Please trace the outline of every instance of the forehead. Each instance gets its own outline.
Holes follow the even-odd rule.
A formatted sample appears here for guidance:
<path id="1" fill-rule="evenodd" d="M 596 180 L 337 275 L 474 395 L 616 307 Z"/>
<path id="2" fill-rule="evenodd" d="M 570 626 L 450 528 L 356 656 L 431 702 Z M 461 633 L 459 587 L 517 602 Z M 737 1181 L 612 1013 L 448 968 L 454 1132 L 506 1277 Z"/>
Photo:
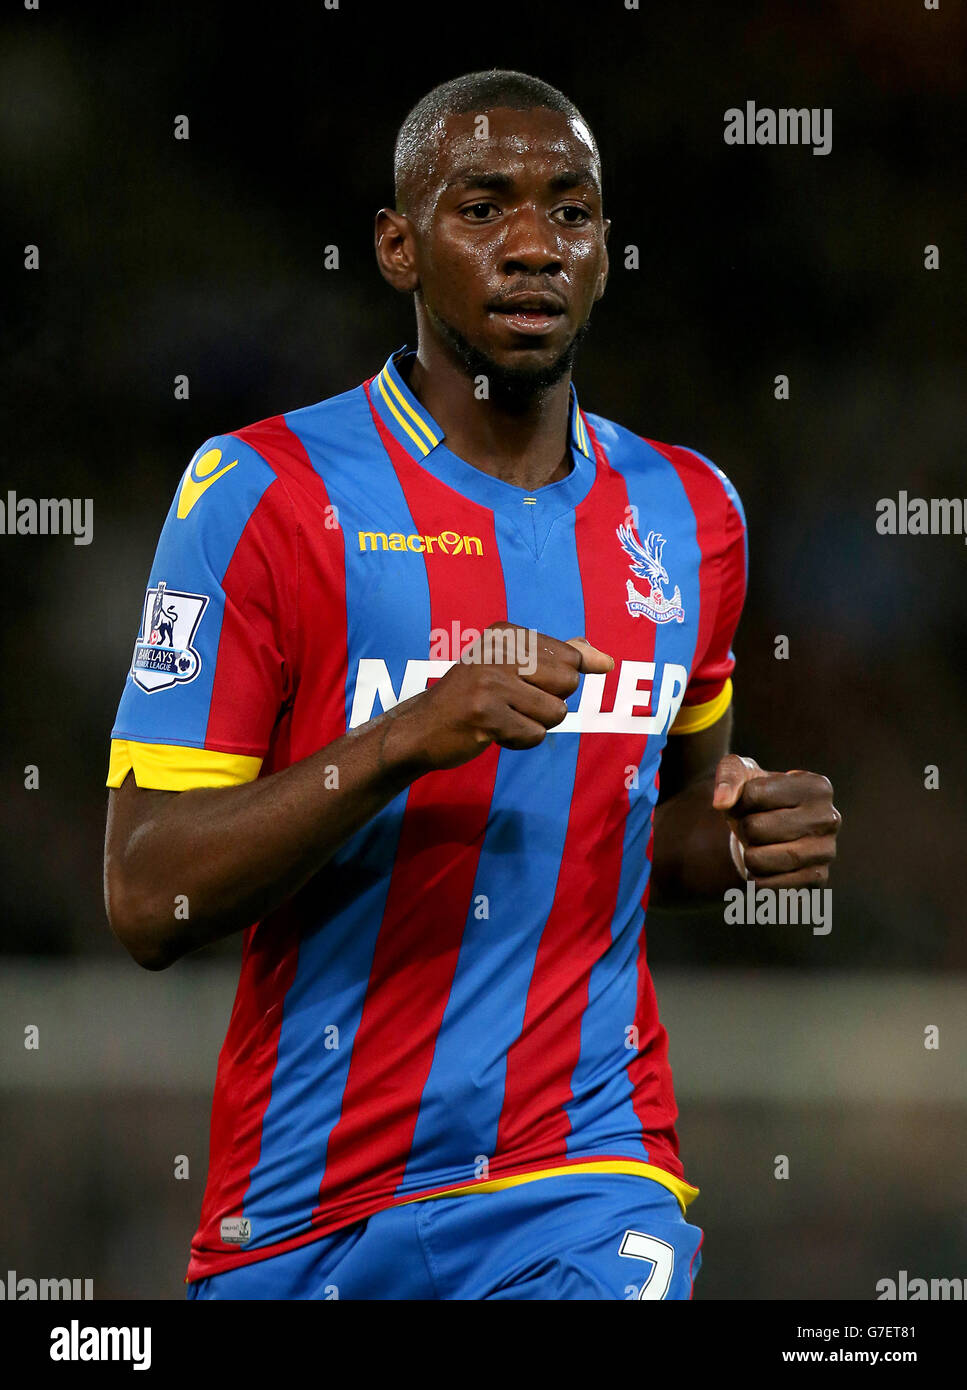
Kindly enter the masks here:
<path id="1" fill-rule="evenodd" d="M 469 167 L 519 177 L 552 177 L 555 173 L 590 167 L 599 183 L 598 162 L 590 132 L 582 120 L 546 108 L 538 107 L 521 110 L 499 107 L 493 109 L 450 115 L 437 121 L 426 151 L 426 189 L 435 200 L 456 172 Z"/>

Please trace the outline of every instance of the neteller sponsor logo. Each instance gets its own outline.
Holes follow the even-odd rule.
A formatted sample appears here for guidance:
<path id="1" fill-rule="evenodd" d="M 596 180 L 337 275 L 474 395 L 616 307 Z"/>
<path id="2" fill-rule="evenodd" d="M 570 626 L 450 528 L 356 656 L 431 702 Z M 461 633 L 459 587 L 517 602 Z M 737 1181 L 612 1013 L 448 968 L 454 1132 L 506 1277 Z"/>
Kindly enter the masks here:
<path id="1" fill-rule="evenodd" d="M 430 554 L 439 553 L 451 556 L 462 554 L 480 556 L 483 552 L 482 540 L 476 536 L 463 535 L 449 530 L 436 535 L 414 533 L 407 535 L 400 533 L 386 533 L 379 531 L 358 531 L 359 551 L 382 551 L 423 553 Z"/>
<path id="2" fill-rule="evenodd" d="M 667 662 L 659 669 L 654 662 L 620 661 L 614 704 L 610 710 L 602 709 L 606 679 L 604 674 L 584 674 L 578 709 L 569 713 L 550 733 L 577 733 L 594 732 L 651 735 L 665 733 L 677 714 L 685 692 L 688 673 L 684 666 Z M 455 663 L 449 660 L 407 660 L 399 692 L 395 689 L 385 659 L 364 657 L 358 661 L 349 728 L 354 728 L 401 702 L 425 691 L 431 679 L 442 677 Z M 658 691 L 657 708 L 652 714 L 644 711 L 653 710 L 656 687 Z"/>

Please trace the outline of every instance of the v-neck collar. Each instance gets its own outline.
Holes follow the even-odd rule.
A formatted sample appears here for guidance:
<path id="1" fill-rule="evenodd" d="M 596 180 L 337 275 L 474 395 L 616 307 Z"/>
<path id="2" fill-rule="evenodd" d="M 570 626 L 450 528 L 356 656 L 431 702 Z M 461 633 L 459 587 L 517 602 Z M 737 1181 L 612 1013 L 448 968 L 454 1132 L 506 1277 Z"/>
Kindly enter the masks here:
<path id="1" fill-rule="evenodd" d="M 494 511 L 508 512 L 518 518 L 525 536 L 532 535 L 536 544 L 539 532 L 546 533 L 555 518 L 579 505 L 595 480 L 596 464 L 573 382 L 570 386 L 569 439 L 574 466 L 568 476 L 533 490 L 524 489 L 485 472 L 458 457 L 446 445 L 444 431 L 410 390 L 399 369 L 401 363 L 415 356 L 415 350 L 406 345 L 391 355 L 371 385 L 370 397 L 382 421 L 411 458 L 439 480 L 466 497 Z"/>

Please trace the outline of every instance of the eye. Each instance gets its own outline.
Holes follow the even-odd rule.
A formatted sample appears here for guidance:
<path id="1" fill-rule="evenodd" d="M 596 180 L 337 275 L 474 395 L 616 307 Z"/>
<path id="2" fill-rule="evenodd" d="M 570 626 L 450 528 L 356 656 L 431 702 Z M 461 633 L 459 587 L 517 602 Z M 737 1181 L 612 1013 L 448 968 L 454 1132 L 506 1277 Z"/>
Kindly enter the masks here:
<path id="1" fill-rule="evenodd" d="M 495 212 L 499 213 L 500 210 L 494 202 L 476 202 L 461 209 L 462 214 L 470 220 L 479 221 L 487 220 L 491 214 Z"/>
<path id="2" fill-rule="evenodd" d="M 582 225 L 590 220 L 590 214 L 587 209 L 579 205 L 565 205 L 555 210 L 553 214 L 556 220 L 562 221 L 565 225 L 572 226 Z"/>

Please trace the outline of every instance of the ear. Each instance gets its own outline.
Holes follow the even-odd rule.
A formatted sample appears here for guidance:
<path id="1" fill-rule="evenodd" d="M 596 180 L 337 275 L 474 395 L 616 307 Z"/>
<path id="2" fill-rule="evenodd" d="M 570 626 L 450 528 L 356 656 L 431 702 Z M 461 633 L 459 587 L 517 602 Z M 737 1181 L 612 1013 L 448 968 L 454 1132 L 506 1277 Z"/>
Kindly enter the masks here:
<path id="1" fill-rule="evenodd" d="M 603 296 L 609 273 L 609 259 L 607 249 L 607 242 L 610 231 L 611 223 L 609 219 L 603 219 L 604 243 L 603 258 L 602 265 L 594 298 L 595 302 Z"/>
<path id="2" fill-rule="evenodd" d="M 405 215 L 384 207 L 376 214 L 375 229 L 375 247 L 378 266 L 385 280 L 396 290 L 406 293 L 412 293 L 419 287 L 418 260 L 416 240 L 412 223 Z"/>

